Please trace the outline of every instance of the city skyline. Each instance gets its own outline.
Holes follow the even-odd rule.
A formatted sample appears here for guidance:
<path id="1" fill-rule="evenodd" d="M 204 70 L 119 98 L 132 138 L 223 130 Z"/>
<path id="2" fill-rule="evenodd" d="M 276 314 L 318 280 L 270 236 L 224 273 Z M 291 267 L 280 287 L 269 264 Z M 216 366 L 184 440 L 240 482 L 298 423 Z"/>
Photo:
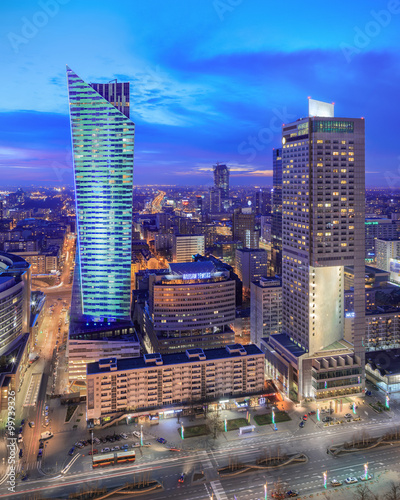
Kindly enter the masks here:
<path id="1" fill-rule="evenodd" d="M 53 11 L 46 12 L 43 6 L 23 2 L 6 10 L 2 39 L 4 59 L 3 68 L 9 77 L 3 83 L 7 98 L 0 109 L 0 164 L 4 172 L 0 186 L 11 185 L 19 176 L 21 185 L 38 184 L 72 184 L 72 162 L 66 101 L 67 89 L 63 71 L 64 63 L 69 63 L 85 81 L 96 81 L 104 75 L 131 83 L 132 118 L 137 125 L 137 134 L 134 185 L 150 184 L 156 175 L 160 184 L 195 185 L 212 186 L 212 165 L 219 161 L 229 165 L 232 186 L 245 185 L 272 186 L 272 147 L 280 147 L 281 123 L 307 114 L 305 100 L 308 95 L 320 100 L 336 102 L 337 116 L 365 117 L 367 122 L 366 186 L 400 187 L 399 163 L 396 145 L 395 108 L 399 59 L 396 49 L 398 34 L 398 9 L 393 1 L 377 10 L 373 2 L 354 2 L 346 7 L 346 17 L 338 7 L 323 8 L 315 2 L 310 3 L 309 10 L 284 17 L 291 34 L 290 38 L 276 20 L 282 13 L 279 7 L 267 6 L 260 2 L 246 3 L 213 2 L 196 6 L 196 11 L 181 2 L 174 2 L 177 11 L 155 1 L 151 13 L 148 7 L 133 5 L 118 11 L 102 3 L 95 12 L 91 2 L 79 7 L 70 2 L 54 0 Z M 82 23 L 74 23 L 68 44 L 63 43 L 73 19 L 77 19 L 77 8 Z M 84 54 L 83 46 L 91 46 L 91 57 L 89 62 Z M 100 35 L 105 28 L 110 35 L 105 43 Z M 324 30 L 324 39 L 320 38 L 317 26 Z"/>

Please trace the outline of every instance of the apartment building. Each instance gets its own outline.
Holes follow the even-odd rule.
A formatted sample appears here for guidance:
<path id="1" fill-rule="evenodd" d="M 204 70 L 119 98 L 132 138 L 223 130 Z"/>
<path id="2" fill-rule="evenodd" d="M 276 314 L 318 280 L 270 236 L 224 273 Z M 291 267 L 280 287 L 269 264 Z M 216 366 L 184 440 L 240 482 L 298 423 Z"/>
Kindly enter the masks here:
<path id="1" fill-rule="evenodd" d="M 107 358 L 87 366 L 87 419 L 99 419 L 120 412 L 163 407 L 175 404 L 186 404 L 195 401 L 211 401 L 218 398 L 259 393 L 264 389 L 264 356 L 261 350 L 255 345 L 230 344 L 223 348 L 204 350 L 200 348 L 189 349 L 181 353 L 162 355 L 158 353 L 147 354 L 139 358 L 125 359 Z"/>

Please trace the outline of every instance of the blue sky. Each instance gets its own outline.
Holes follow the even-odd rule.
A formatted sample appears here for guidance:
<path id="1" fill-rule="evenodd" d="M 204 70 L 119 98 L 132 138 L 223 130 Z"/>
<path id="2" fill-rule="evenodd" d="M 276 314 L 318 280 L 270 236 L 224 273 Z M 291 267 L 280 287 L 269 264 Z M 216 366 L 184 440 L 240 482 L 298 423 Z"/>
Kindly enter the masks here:
<path id="1" fill-rule="evenodd" d="M 280 125 L 307 114 L 307 97 L 334 102 L 336 116 L 366 117 L 366 185 L 400 187 L 399 107 L 400 69 L 400 0 L 379 1 L 361 0 L 331 2 L 311 1 L 301 3 L 289 0 L 283 4 L 261 0 L 201 0 L 137 1 L 67 0 L 19 1 L 5 0 L 2 5 L 0 43 L 2 71 L 0 109 L 0 185 L 72 184 L 72 170 L 65 65 L 69 65 L 85 81 L 106 82 L 115 78 L 131 81 L 131 117 L 136 124 L 135 153 L 135 184 L 212 184 L 210 166 L 218 160 L 230 164 L 233 185 L 270 185 L 272 180 L 272 148 L 280 145 Z"/>

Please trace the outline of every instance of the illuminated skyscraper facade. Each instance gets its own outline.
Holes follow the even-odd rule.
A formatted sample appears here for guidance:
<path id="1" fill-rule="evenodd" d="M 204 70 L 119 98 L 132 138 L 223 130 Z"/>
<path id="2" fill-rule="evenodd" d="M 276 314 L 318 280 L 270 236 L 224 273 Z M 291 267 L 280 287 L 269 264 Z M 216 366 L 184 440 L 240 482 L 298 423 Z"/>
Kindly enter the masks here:
<path id="1" fill-rule="evenodd" d="M 221 202 L 225 209 L 228 207 L 229 193 L 229 177 L 230 175 L 229 168 L 224 164 L 217 163 L 217 164 L 213 166 L 214 178 L 214 187 L 221 191 Z"/>
<path id="2" fill-rule="evenodd" d="M 76 264 L 71 315 L 74 320 L 98 324 L 125 321 L 130 319 L 130 283 L 134 137 L 134 124 L 129 118 L 129 83 L 88 84 L 67 67 L 71 131 L 73 151 L 77 226 L 78 237 L 77 242 Z"/>
<path id="3" fill-rule="evenodd" d="M 277 148 L 273 150 L 273 182 L 272 205 L 272 227 L 271 232 L 272 254 L 272 260 L 275 273 L 280 275 L 282 272 L 282 148 Z"/>
<path id="4" fill-rule="evenodd" d="M 333 105 L 311 100 L 309 116 L 283 126 L 282 139 L 282 236 L 283 335 L 270 336 L 271 369 L 293 399 L 312 397 L 319 399 L 362 392 L 364 376 L 365 288 L 364 276 L 365 228 L 365 146 L 364 119 L 334 118 Z M 354 334 L 351 344 L 344 340 L 344 266 L 354 266 Z M 281 360 L 292 360 L 283 370 Z"/>

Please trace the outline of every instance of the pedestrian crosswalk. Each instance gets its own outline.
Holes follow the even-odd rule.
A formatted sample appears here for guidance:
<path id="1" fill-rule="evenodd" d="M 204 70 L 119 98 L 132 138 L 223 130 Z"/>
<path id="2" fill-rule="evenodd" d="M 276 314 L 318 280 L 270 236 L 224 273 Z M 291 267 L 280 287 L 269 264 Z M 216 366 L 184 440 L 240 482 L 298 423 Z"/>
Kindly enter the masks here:
<path id="1" fill-rule="evenodd" d="M 205 450 L 200 453 L 201 457 L 201 461 L 203 469 L 206 469 L 213 468 L 213 466 L 208 454 Z"/>
<path id="2" fill-rule="evenodd" d="M 221 481 L 217 480 L 218 481 L 212 481 L 210 484 L 212 488 L 215 495 L 216 500 L 228 500 L 228 497 L 225 492 L 222 486 Z"/>

